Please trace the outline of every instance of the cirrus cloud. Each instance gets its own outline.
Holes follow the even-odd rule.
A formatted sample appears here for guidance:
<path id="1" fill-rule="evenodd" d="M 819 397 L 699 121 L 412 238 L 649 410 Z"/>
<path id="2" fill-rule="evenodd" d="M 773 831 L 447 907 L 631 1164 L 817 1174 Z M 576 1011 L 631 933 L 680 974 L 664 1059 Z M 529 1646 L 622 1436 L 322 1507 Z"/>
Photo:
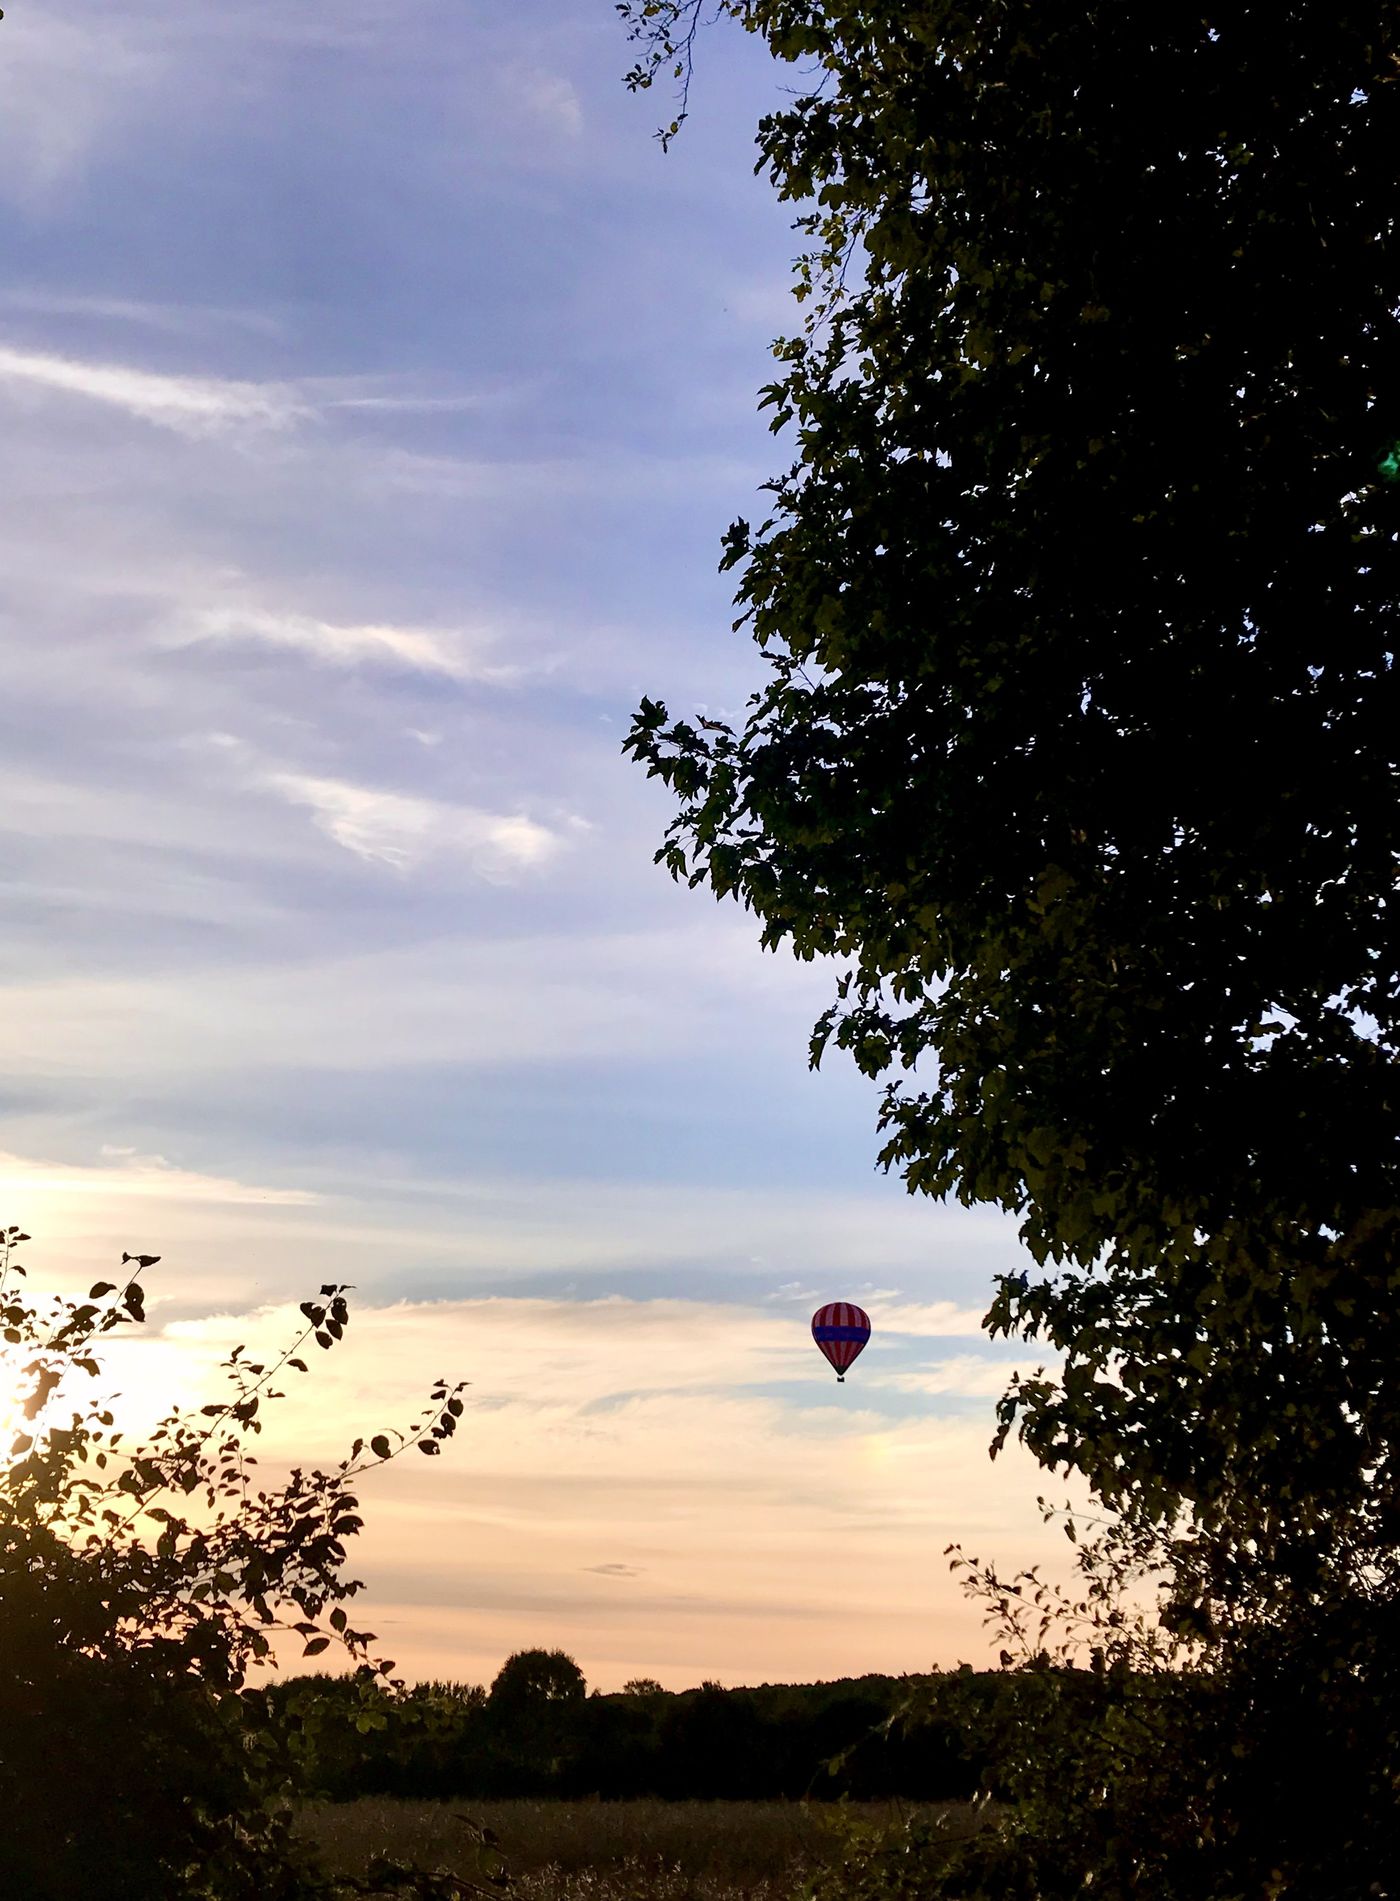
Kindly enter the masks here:
<path id="1" fill-rule="evenodd" d="M 339 780 L 285 772 L 269 773 L 265 783 L 290 803 L 309 810 L 316 826 L 354 856 L 406 872 L 433 855 L 446 852 L 464 857 L 483 878 L 496 883 L 544 865 L 562 847 L 562 835 L 520 813 L 498 814 Z"/>
<path id="2" fill-rule="evenodd" d="M 342 668 L 377 664 L 493 685 L 509 685 L 520 678 L 520 668 L 487 660 L 478 650 L 482 645 L 459 632 L 385 623 L 339 624 L 306 614 L 269 612 L 253 608 L 227 607 L 202 611 L 188 630 L 171 637 L 171 645 L 252 643 L 302 654 L 316 663 Z"/>
<path id="3" fill-rule="evenodd" d="M 282 429 L 308 418 L 313 412 L 296 390 L 285 384 L 161 373 L 127 366 L 0 346 L 0 386 L 84 399 L 117 409 L 130 416 L 186 436 L 203 437 L 241 429 Z"/>

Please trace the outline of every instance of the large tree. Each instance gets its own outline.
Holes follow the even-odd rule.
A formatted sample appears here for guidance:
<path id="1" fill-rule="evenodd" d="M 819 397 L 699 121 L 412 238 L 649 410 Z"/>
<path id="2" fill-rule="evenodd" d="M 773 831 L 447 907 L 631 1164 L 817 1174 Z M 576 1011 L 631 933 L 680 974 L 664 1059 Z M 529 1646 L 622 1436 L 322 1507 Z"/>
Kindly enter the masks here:
<path id="1" fill-rule="evenodd" d="M 813 1060 L 833 1041 L 886 1083 L 883 1157 L 915 1190 L 1013 1209 L 1038 1271 L 1002 1280 L 989 1324 L 1056 1349 L 1062 1369 L 1011 1391 L 1001 1414 L 1046 1463 L 1081 1468 L 1106 1501 L 1160 1522 L 1223 1534 L 1215 1552 L 1249 1556 L 1250 1588 L 1311 1596 L 1395 1563 L 1400 1514 L 1400 1166 L 1396 628 L 1400 471 L 1400 11 L 1342 0 L 1179 6 L 1043 0 L 726 0 L 721 6 L 802 75 L 800 89 L 759 127 L 760 164 L 801 213 L 808 322 L 775 348 L 780 368 L 764 399 L 794 453 L 761 524 L 735 523 L 724 556 L 769 674 L 740 731 L 714 733 L 644 701 L 628 747 L 678 795 L 663 862 L 758 913 L 765 944 L 840 962 L 837 1000 L 814 1032 Z M 642 46 L 633 84 L 688 79 L 696 0 L 649 0 L 622 10 Z"/>

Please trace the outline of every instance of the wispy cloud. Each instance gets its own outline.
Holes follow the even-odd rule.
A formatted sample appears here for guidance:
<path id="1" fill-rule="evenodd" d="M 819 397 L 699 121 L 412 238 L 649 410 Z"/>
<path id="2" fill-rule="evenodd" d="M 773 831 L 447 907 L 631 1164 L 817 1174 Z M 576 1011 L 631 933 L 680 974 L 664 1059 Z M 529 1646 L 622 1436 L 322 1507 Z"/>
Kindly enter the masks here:
<path id="1" fill-rule="evenodd" d="M 882 1372 L 877 1376 L 880 1387 L 907 1393 L 923 1394 L 932 1397 L 945 1396 L 991 1398 L 1001 1395 L 1009 1385 L 1013 1369 L 1012 1362 L 976 1355 L 958 1355 L 940 1361 L 928 1362 L 914 1369 Z"/>
<path id="2" fill-rule="evenodd" d="M 669 930 L 621 933 L 578 928 L 562 957 L 554 931 L 477 934 L 457 929 L 387 948 L 362 949 L 352 928 L 311 958 L 278 952 L 254 964 L 189 961 L 178 969 L 83 974 L 48 971 L 0 985 L 0 1070 L 12 1076 L 117 1076 L 124 1085 L 260 1066 L 308 1065 L 361 1074 L 407 1063 L 511 1064 L 688 1055 L 725 1046 L 752 1053 L 763 1035 L 773 1048 L 794 1042 L 814 1013 L 815 982 L 785 984 L 749 945 L 747 963 L 728 955 L 724 933 Z M 868 1206 L 841 1236 L 847 1264 L 867 1275 L 888 1259 L 868 1232 Z M 784 1263 L 791 1251 L 766 1230 L 737 1251 L 743 1259 L 757 1246 Z M 913 1218 L 902 1197 L 890 1197 L 907 1222 Z M 753 995 L 767 999 L 762 1016 L 754 1012 Z"/>
<path id="3" fill-rule="evenodd" d="M 309 417 L 314 412 L 288 385 L 158 373 L 125 366 L 33 352 L 0 346 L 0 386 L 34 389 L 104 404 L 141 420 L 189 436 L 201 437 L 245 429 L 282 429 Z"/>
<path id="4" fill-rule="evenodd" d="M 456 630 L 441 630 L 384 623 L 341 624 L 302 614 L 268 612 L 251 608 L 220 608 L 201 612 L 189 627 L 169 637 L 172 645 L 201 642 L 251 643 L 298 652 L 319 663 L 341 668 L 369 665 L 388 666 L 492 685 L 507 685 L 521 678 L 521 668 L 487 659 L 481 650 L 484 643 Z"/>
<path id="5" fill-rule="evenodd" d="M 309 809 L 317 826 L 346 850 L 367 861 L 407 871 L 437 853 L 463 855 L 480 875 L 495 882 L 540 867 L 561 848 L 562 836 L 522 814 L 498 814 L 337 780 L 281 772 L 268 775 L 266 783 L 291 803 Z"/>
<path id="6" fill-rule="evenodd" d="M 11 1196 L 62 1194 L 149 1198 L 169 1202 L 255 1203 L 286 1207 L 311 1206 L 320 1198 L 310 1191 L 264 1187 L 229 1178 L 186 1170 L 157 1155 L 143 1155 L 132 1149 L 104 1145 L 101 1162 L 91 1165 L 54 1164 L 0 1152 L 0 1182 Z"/>
<path id="7" fill-rule="evenodd" d="M 981 1335 L 983 1331 L 983 1311 L 979 1308 L 961 1308 L 950 1300 L 923 1304 L 909 1303 L 902 1306 L 894 1305 L 880 1310 L 879 1323 L 884 1332 L 911 1336 L 948 1337 Z"/>
<path id="8" fill-rule="evenodd" d="M 328 409 L 386 413 L 390 414 L 439 413 L 448 414 L 479 410 L 489 399 L 471 394 L 441 395 L 401 395 L 367 394 L 335 397 L 327 400 L 324 407 Z"/>
<path id="9" fill-rule="evenodd" d="M 281 325 L 275 317 L 259 311 L 209 305 L 166 303 L 93 293 L 69 293 L 36 286 L 18 286 L 0 290 L 0 309 L 101 323 L 122 323 L 170 335 L 186 336 L 231 329 L 262 336 L 280 335 Z"/>

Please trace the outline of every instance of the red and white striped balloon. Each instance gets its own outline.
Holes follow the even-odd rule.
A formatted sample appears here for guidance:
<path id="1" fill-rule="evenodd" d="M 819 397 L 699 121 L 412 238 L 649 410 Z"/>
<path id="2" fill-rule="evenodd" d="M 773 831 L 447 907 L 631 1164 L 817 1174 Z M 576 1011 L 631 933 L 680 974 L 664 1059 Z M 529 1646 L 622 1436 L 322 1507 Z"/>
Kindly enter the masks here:
<path id="1" fill-rule="evenodd" d="M 838 1382 L 844 1382 L 845 1373 L 863 1349 L 871 1334 L 871 1322 L 864 1310 L 852 1303 L 838 1301 L 822 1306 L 812 1317 L 812 1335 L 818 1347 L 836 1371 Z"/>

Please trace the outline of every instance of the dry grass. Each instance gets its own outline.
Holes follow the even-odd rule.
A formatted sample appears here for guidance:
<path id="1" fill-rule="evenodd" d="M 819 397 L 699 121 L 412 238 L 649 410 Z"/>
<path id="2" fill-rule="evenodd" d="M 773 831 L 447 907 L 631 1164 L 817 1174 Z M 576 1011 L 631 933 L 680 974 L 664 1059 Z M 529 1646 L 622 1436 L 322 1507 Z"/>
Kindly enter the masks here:
<path id="1" fill-rule="evenodd" d="M 485 1826 L 497 1838 L 513 1901 L 770 1901 L 785 1901 L 815 1869 L 839 1860 L 849 1823 L 890 1824 L 905 1814 L 893 1804 L 868 1804 L 842 1812 L 794 1803 L 518 1801 L 438 1803 L 366 1798 L 349 1804 L 310 1804 L 301 1812 L 300 1827 L 332 1872 L 362 1875 L 372 1857 L 383 1855 L 479 1881 L 489 1874 L 472 1825 Z M 955 1831 L 975 1826 L 969 1808 L 939 1804 Z"/>

